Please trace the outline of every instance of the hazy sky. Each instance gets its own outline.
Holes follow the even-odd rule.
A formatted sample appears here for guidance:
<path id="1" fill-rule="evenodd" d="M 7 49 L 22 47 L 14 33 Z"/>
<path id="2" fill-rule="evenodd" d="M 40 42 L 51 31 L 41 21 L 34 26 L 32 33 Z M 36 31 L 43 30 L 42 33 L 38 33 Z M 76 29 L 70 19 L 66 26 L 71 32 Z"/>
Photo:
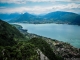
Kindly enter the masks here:
<path id="1" fill-rule="evenodd" d="M 25 12 L 37 14 L 42 14 L 56 11 L 66 11 L 71 12 L 80 13 L 80 0 L 0 0 L 0 13 L 16 13 L 14 12 L 21 13 L 25 13 Z"/>

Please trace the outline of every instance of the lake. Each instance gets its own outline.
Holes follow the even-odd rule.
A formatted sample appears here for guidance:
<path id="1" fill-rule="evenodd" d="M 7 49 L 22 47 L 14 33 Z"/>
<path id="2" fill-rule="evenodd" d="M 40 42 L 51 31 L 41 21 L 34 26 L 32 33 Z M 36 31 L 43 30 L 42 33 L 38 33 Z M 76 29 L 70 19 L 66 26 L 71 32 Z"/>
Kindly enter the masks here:
<path id="1" fill-rule="evenodd" d="M 32 33 L 46 37 L 59 40 L 60 41 L 67 42 L 74 46 L 75 47 L 80 48 L 80 26 L 74 25 L 60 24 L 30 24 L 20 23 L 16 23 L 22 26 L 24 28 L 22 29 L 27 29 L 29 33 Z"/>

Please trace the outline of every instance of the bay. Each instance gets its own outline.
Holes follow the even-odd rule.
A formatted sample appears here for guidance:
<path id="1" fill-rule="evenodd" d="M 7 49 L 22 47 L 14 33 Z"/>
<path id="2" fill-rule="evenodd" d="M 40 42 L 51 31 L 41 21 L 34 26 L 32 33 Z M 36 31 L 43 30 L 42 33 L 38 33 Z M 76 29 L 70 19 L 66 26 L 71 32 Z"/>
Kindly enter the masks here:
<path id="1" fill-rule="evenodd" d="M 24 28 L 22 29 L 27 29 L 29 33 L 32 33 L 46 37 L 59 40 L 60 41 L 67 42 L 71 44 L 71 45 L 75 47 L 80 48 L 80 26 L 74 25 L 60 24 L 52 24 L 54 23 L 50 24 L 31 24 L 19 23 L 15 23 L 22 26 Z"/>

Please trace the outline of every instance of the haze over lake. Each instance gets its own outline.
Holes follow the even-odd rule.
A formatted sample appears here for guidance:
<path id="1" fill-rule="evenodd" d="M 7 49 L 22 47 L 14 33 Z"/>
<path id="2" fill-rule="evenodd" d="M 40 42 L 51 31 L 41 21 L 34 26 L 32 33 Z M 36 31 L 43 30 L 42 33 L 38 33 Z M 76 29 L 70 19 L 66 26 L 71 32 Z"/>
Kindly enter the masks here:
<path id="1" fill-rule="evenodd" d="M 60 41 L 68 42 L 69 43 L 75 47 L 80 48 L 80 26 L 74 25 L 60 24 L 30 24 L 20 23 L 16 23 L 22 26 L 24 28 L 22 29 L 27 29 L 29 33 L 32 33 L 46 37 L 59 40 Z"/>

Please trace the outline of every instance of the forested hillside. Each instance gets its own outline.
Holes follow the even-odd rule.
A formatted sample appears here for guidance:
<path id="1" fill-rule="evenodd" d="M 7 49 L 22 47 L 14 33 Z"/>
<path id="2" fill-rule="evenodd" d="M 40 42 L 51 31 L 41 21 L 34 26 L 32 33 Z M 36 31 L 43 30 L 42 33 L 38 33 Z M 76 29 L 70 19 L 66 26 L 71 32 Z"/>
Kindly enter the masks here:
<path id="1" fill-rule="evenodd" d="M 0 60 L 27 60 L 25 59 L 30 60 L 36 60 L 34 59 L 38 60 L 38 56 L 36 50 L 36 48 L 33 44 L 27 43 L 27 38 L 21 33 L 20 33 L 18 29 L 15 29 L 17 28 L 9 24 L 8 23 L 1 20 L 0 21 Z"/>
<path id="2" fill-rule="evenodd" d="M 8 23 L 1 20 L 0 21 L 0 45 L 3 46 L 13 45 L 17 42 L 14 41 L 21 39 L 25 39 L 25 36 L 20 33 L 15 27 L 9 24 Z"/>
<path id="3" fill-rule="evenodd" d="M 41 38 L 37 37 L 31 38 L 30 39 L 28 35 L 26 36 L 25 36 L 21 33 L 19 32 L 22 32 L 17 29 L 15 29 L 17 28 L 12 25 L 8 24 L 8 23 L 1 20 L 0 21 L 0 59 L 3 60 L 40 60 L 44 59 L 45 60 L 46 57 L 47 59 L 48 60 L 62 60 L 64 59 L 60 56 L 55 55 L 55 54 L 50 46 L 46 41 Z M 45 57 L 42 57 L 43 56 Z"/>

